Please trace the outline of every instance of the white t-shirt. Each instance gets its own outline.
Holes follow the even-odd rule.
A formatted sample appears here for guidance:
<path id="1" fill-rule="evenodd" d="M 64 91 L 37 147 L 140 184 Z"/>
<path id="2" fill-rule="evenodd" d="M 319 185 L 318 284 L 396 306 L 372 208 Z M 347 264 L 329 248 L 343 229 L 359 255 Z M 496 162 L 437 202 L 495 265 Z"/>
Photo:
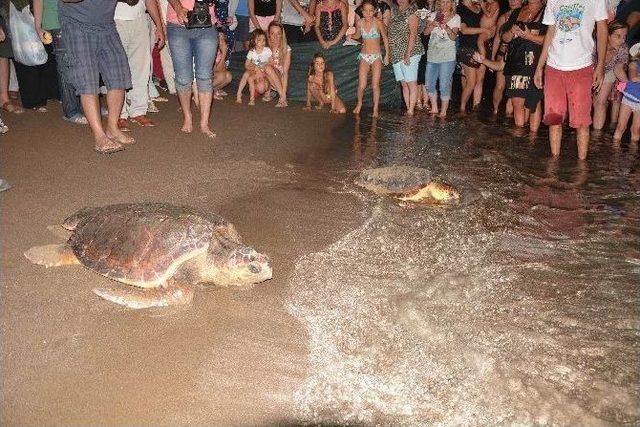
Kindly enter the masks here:
<path id="1" fill-rule="evenodd" d="M 283 0 L 282 10 L 281 17 L 281 23 L 286 25 L 299 26 L 304 26 L 304 18 L 298 12 L 291 4 L 289 0 Z M 309 4 L 309 0 L 298 0 L 298 2 L 302 7 L 306 9 Z"/>
<path id="2" fill-rule="evenodd" d="M 144 0 L 140 0 L 134 7 L 122 2 L 117 3 L 114 15 L 114 19 L 117 20 L 128 21 L 137 19 L 145 15 L 146 9 L 146 4 Z"/>
<path id="3" fill-rule="evenodd" d="M 272 51 L 268 47 L 264 47 L 261 53 L 259 53 L 254 49 L 252 49 L 248 52 L 247 57 L 252 63 L 258 67 L 264 67 L 268 62 L 272 55 Z"/>
<path id="4" fill-rule="evenodd" d="M 553 68 L 564 71 L 570 71 L 584 68 L 593 64 L 593 55 L 595 44 L 592 34 L 596 21 L 607 20 L 606 2 L 602 0 L 548 0 L 543 19 L 543 25 L 556 25 L 556 32 L 549 48 L 547 64 Z"/>
<path id="5" fill-rule="evenodd" d="M 427 62 L 440 63 L 455 61 L 456 59 L 456 40 L 451 40 L 445 30 L 444 30 L 439 27 L 435 27 L 432 31 L 429 40 L 427 55 Z M 459 15 L 456 14 L 445 24 L 452 29 L 460 28 L 461 23 L 461 19 Z M 428 19 L 428 21 L 435 21 L 437 16 L 436 12 L 433 12 Z"/>

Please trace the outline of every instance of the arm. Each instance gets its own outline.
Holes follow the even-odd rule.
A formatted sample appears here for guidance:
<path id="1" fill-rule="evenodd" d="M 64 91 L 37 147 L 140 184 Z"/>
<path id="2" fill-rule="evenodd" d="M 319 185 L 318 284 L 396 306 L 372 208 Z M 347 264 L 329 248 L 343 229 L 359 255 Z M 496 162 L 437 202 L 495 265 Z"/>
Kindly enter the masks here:
<path id="1" fill-rule="evenodd" d="M 497 29 L 494 39 L 492 47 L 491 58 L 495 60 L 501 41 L 502 33 L 501 29 L 506 21 L 506 16 L 508 16 L 508 13 L 506 13 L 499 17 L 496 27 Z"/>
<path id="2" fill-rule="evenodd" d="M 339 3 L 340 8 L 340 12 L 342 16 L 342 22 L 343 24 L 341 29 L 337 36 L 328 44 L 329 47 L 333 46 L 339 43 L 346 34 L 348 27 L 347 23 L 348 21 L 348 16 L 346 3 L 344 1 L 340 0 Z"/>
<path id="3" fill-rule="evenodd" d="M 276 11 L 274 19 L 275 22 L 278 23 L 280 22 L 282 10 L 283 2 L 283 0 L 276 0 Z"/>
<path id="4" fill-rule="evenodd" d="M 355 28 L 355 32 L 349 36 L 348 37 L 352 39 L 356 40 L 361 38 L 361 24 L 360 26 L 358 21 L 357 21 L 354 26 Z"/>
<path id="5" fill-rule="evenodd" d="M 410 58 L 414 48 L 417 38 L 417 31 L 419 23 L 418 17 L 413 14 L 408 19 L 408 25 L 409 35 L 408 39 L 407 46 L 404 57 L 404 63 L 409 66 L 410 63 Z"/>
<path id="6" fill-rule="evenodd" d="M 165 34 L 165 30 L 163 22 L 161 18 L 158 2 L 157 0 L 145 0 L 147 10 L 151 18 L 155 25 L 155 43 L 160 50 L 164 46 L 166 39 Z"/>
<path id="7" fill-rule="evenodd" d="M 640 81 L 640 75 L 639 71 L 635 62 L 629 65 L 629 80 L 632 81 L 636 82 Z"/>
<path id="8" fill-rule="evenodd" d="M 501 71 L 504 69 L 505 63 L 504 61 L 495 61 L 489 60 L 485 58 L 480 54 L 476 51 L 473 56 L 473 59 L 479 63 L 482 64 L 495 71 Z"/>
<path id="9" fill-rule="evenodd" d="M 436 26 L 435 20 L 429 20 L 428 19 L 427 24 L 423 32 L 424 35 L 426 36 L 430 35 L 433 30 Z"/>
<path id="10" fill-rule="evenodd" d="M 457 27 L 452 28 L 448 26 L 449 25 L 445 23 L 441 25 L 442 30 L 443 29 L 450 40 L 456 40 L 459 30 L 459 28 Z"/>
<path id="11" fill-rule="evenodd" d="M 298 13 L 302 16 L 305 22 L 305 24 L 313 22 L 313 18 L 300 4 L 298 0 L 287 0 L 296 11 Z"/>
<path id="12" fill-rule="evenodd" d="M 34 26 L 36 31 L 41 41 L 46 44 L 46 41 L 44 35 L 44 31 L 42 28 L 43 4 L 43 0 L 33 0 L 33 4 Z"/>
<path id="13" fill-rule="evenodd" d="M 465 24 L 466 23 L 461 23 L 460 29 L 460 33 L 464 35 L 473 35 L 486 33 L 484 34 L 489 34 L 492 32 L 488 29 L 486 29 L 478 27 L 470 27 Z"/>
<path id="14" fill-rule="evenodd" d="M 306 100 L 306 104 L 304 108 L 302 109 L 309 110 L 311 109 L 311 98 L 310 81 L 309 82 L 310 78 L 309 76 L 307 80 Z"/>
<path id="15" fill-rule="evenodd" d="M 180 0 L 168 0 L 169 4 L 173 7 L 177 15 L 179 23 L 185 24 L 187 21 L 187 9 L 183 7 Z"/>
<path id="16" fill-rule="evenodd" d="M 248 71 L 255 71 L 256 67 L 251 60 L 250 60 L 248 56 L 247 59 L 245 61 L 245 69 Z"/>
<path id="17" fill-rule="evenodd" d="M 548 54 L 549 47 L 552 41 L 555 36 L 556 30 L 556 25 L 549 25 L 543 42 L 541 53 L 536 70 L 534 77 L 534 83 L 540 90 L 543 86 L 542 78 L 544 66 L 546 65 Z"/>
<path id="18" fill-rule="evenodd" d="M 384 51 L 385 51 L 383 59 L 383 65 L 387 65 L 389 63 L 389 59 L 390 55 L 389 49 L 388 34 L 387 29 L 385 25 L 382 21 L 378 20 L 378 24 L 384 46 Z"/>
<path id="19" fill-rule="evenodd" d="M 314 28 L 315 34 L 316 32 L 317 39 L 323 49 L 327 49 L 328 45 L 326 41 L 322 38 L 322 35 L 320 29 L 320 13 L 321 13 L 319 8 L 316 8 L 315 13 L 316 11 L 315 17 Z"/>
<path id="20" fill-rule="evenodd" d="M 544 41 L 544 35 L 537 34 L 533 34 L 526 25 L 524 30 L 517 26 L 514 26 L 511 31 L 514 37 L 520 37 L 523 39 L 528 40 L 538 45 L 542 45 Z"/>
<path id="21" fill-rule="evenodd" d="M 596 21 L 597 58 L 597 62 L 593 78 L 593 87 L 596 91 L 599 91 L 604 78 L 604 65 L 606 54 L 608 38 L 608 29 L 606 20 Z"/>
<path id="22" fill-rule="evenodd" d="M 334 76 L 332 72 L 328 72 L 328 79 L 329 88 L 331 95 L 331 106 L 330 110 L 333 111 L 335 110 L 335 104 L 337 95 L 334 80 Z"/>
<path id="23" fill-rule="evenodd" d="M 623 63 L 619 63 L 614 66 L 614 73 L 617 79 L 623 82 L 628 80 L 628 77 L 626 72 L 625 71 L 625 64 Z"/>

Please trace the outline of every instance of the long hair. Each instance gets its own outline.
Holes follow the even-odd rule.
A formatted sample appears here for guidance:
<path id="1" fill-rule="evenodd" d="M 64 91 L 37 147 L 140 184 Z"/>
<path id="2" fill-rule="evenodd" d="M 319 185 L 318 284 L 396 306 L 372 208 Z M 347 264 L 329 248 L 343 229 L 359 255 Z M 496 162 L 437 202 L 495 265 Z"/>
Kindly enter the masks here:
<path id="1" fill-rule="evenodd" d="M 268 25 L 267 34 L 270 34 L 271 28 L 276 27 L 280 28 L 281 34 L 281 44 L 277 47 L 280 64 L 283 64 L 285 56 L 289 48 L 283 26 L 277 22 L 273 21 Z M 275 46 L 269 46 L 273 51 L 275 48 Z M 269 42 L 269 38 L 267 35 L 267 42 Z"/>
<path id="2" fill-rule="evenodd" d="M 251 33 L 249 43 L 249 50 L 255 49 L 256 43 L 256 39 L 260 36 L 266 37 L 265 38 L 265 42 L 269 41 L 266 35 L 266 34 L 262 29 L 258 28 Z"/>
<path id="3" fill-rule="evenodd" d="M 620 29 L 627 29 L 629 28 L 627 24 L 623 22 L 621 22 L 617 20 L 612 20 L 608 25 L 608 34 L 610 35 L 614 33 L 616 31 Z"/>
<path id="4" fill-rule="evenodd" d="M 318 53 L 315 53 L 309 66 L 308 76 L 315 76 L 315 71 L 314 64 L 316 59 L 321 58 L 324 60 L 325 66 L 324 72 L 322 78 L 323 86 L 322 88 L 324 92 L 326 90 L 327 82 L 327 76 L 330 71 L 331 73 L 331 71 L 324 56 L 320 52 L 316 52 Z"/>

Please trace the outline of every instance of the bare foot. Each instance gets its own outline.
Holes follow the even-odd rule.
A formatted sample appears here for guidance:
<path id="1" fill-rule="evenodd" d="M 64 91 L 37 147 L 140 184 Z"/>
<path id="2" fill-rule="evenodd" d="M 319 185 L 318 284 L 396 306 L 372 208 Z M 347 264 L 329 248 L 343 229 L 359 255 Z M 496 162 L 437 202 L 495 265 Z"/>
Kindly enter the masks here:
<path id="1" fill-rule="evenodd" d="M 446 113 L 447 115 L 446 111 L 443 111 L 439 113 L 438 117 L 442 118 L 446 118 Z"/>
<path id="2" fill-rule="evenodd" d="M 115 130 L 111 129 L 106 130 L 105 135 L 111 140 L 117 143 L 125 145 L 131 145 L 135 143 L 135 139 L 124 134 L 123 132 L 116 128 Z"/>
<path id="3" fill-rule="evenodd" d="M 201 125 L 200 129 L 201 129 L 202 134 L 207 137 L 212 139 L 216 137 L 216 134 L 210 129 L 208 125 Z"/>
<path id="4" fill-rule="evenodd" d="M 192 132 L 192 123 L 191 119 L 185 119 L 185 120 L 182 127 L 181 126 L 181 131 L 188 134 Z"/>
<path id="5" fill-rule="evenodd" d="M 353 112 L 353 114 L 360 114 L 361 109 L 362 105 L 361 104 L 357 104 L 354 109 Z"/>
<path id="6" fill-rule="evenodd" d="M 106 154 L 115 152 L 123 150 L 125 148 L 120 144 L 112 140 L 104 133 L 102 136 L 95 138 L 95 145 L 94 150 L 100 153 L 106 153 Z"/>
<path id="7" fill-rule="evenodd" d="M 236 99 L 236 103 L 241 104 L 242 104 L 242 99 L 241 97 L 237 97 Z"/>
<path id="8" fill-rule="evenodd" d="M 378 110 L 373 110 L 372 117 L 376 118 L 379 117 L 379 113 Z"/>
<path id="9" fill-rule="evenodd" d="M 275 106 L 278 108 L 282 108 L 287 107 L 287 103 L 286 100 L 279 100 L 276 104 Z"/>
<path id="10" fill-rule="evenodd" d="M 251 106 L 255 106 L 255 101 L 254 99 L 250 99 L 248 105 Z"/>

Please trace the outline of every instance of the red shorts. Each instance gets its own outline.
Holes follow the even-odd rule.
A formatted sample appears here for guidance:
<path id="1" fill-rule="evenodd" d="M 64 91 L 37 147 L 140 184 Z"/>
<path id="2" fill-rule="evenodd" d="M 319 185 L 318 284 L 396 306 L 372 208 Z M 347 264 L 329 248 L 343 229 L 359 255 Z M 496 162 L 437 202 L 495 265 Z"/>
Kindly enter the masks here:
<path id="1" fill-rule="evenodd" d="M 567 114 L 567 104 L 569 115 L 569 123 L 572 128 L 576 128 L 591 125 L 592 121 L 591 114 L 592 102 L 593 66 L 571 71 L 561 71 L 546 65 L 544 76 L 544 123 L 549 126 L 562 124 Z"/>

